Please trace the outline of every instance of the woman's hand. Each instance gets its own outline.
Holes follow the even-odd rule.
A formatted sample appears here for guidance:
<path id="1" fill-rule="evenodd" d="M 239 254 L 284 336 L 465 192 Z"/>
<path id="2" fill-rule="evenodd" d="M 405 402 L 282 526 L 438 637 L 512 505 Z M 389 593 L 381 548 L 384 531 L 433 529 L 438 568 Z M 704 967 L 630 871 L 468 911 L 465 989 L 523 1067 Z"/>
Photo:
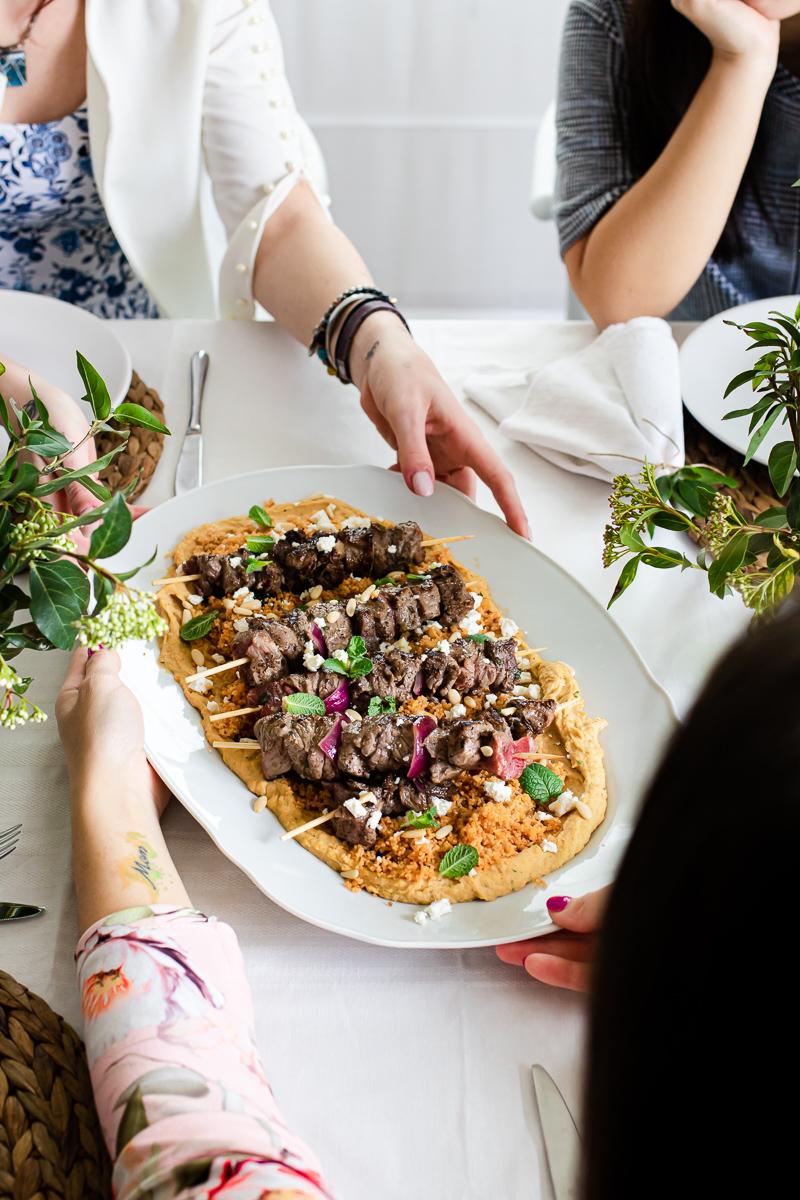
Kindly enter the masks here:
<path id="1" fill-rule="evenodd" d="M 501 960 L 512 965 L 521 966 L 534 978 L 549 985 L 574 990 L 585 991 L 589 988 L 597 938 L 610 892 L 610 886 L 577 898 L 559 896 L 549 897 L 547 901 L 548 912 L 552 920 L 567 932 L 550 934 L 540 938 L 497 946 L 496 951 Z"/>
<path id="2" fill-rule="evenodd" d="M 777 61 L 780 33 L 780 19 L 800 11 L 798 0 L 671 0 L 673 7 L 707 37 L 715 53 L 724 58 L 734 59 L 759 58 L 774 70 Z"/>
<path id="3" fill-rule="evenodd" d="M 114 650 L 92 652 L 78 647 L 72 654 L 66 676 L 57 700 L 56 716 L 73 788 L 78 793 L 109 788 L 114 792 L 119 789 L 122 781 L 151 795 L 159 813 L 167 806 L 170 794 L 148 763 L 144 751 L 144 728 L 141 710 L 137 700 L 119 678 L 120 658 Z"/>
<path id="4" fill-rule="evenodd" d="M 362 408 L 398 456 L 398 466 L 410 490 L 420 496 L 431 496 L 435 477 L 474 497 L 476 474 L 491 489 L 511 528 L 530 539 L 530 528 L 512 476 L 442 378 L 430 358 L 414 343 L 399 320 L 391 313 L 377 313 L 367 319 L 359 330 L 350 357 L 351 376 L 360 390 Z"/>

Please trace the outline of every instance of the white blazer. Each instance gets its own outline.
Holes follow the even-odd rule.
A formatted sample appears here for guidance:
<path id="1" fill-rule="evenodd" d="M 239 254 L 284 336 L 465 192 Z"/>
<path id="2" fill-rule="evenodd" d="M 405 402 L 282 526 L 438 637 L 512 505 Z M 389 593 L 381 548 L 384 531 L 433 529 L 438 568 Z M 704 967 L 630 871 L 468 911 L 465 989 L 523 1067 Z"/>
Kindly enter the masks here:
<path id="1" fill-rule="evenodd" d="M 95 177 L 111 226 L 136 274 L 144 281 L 163 315 L 170 317 L 253 317 L 252 276 L 255 255 L 265 223 L 300 178 L 307 177 L 326 207 L 324 164 L 311 134 L 297 113 L 285 74 L 279 34 L 267 0 L 86 0 L 87 82 L 90 146 Z"/>

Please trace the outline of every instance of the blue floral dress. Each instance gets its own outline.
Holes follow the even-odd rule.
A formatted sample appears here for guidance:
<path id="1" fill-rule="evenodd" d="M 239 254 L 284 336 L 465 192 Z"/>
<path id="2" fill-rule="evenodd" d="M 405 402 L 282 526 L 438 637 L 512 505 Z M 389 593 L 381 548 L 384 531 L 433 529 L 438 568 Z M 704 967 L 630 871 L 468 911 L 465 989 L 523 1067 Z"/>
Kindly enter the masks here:
<path id="1" fill-rule="evenodd" d="M 49 295 L 80 306 L 105 318 L 158 317 L 157 307 L 144 285 L 135 275 L 110 226 L 93 175 L 89 144 L 87 111 L 85 105 L 61 120 L 34 124 L 0 124 L 0 288 L 29 291 Z"/>

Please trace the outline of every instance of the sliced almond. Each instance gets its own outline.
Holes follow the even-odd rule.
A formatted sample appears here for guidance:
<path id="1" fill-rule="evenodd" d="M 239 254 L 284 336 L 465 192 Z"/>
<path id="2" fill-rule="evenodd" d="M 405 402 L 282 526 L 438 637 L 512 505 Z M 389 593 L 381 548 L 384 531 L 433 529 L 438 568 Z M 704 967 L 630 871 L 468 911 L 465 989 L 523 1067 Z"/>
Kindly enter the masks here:
<path id="1" fill-rule="evenodd" d="M 359 877 L 359 869 L 356 868 L 354 869 L 345 870 L 341 872 L 341 878 L 349 880 L 353 880 Z"/>
<path id="2" fill-rule="evenodd" d="M 352 617 L 355 613 L 357 605 L 357 599 L 354 597 L 347 601 L 345 612 L 348 617 Z"/>
<path id="3" fill-rule="evenodd" d="M 197 648 L 191 648 L 191 656 L 196 665 L 201 666 L 205 666 L 205 655 Z"/>
<path id="4" fill-rule="evenodd" d="M 266 796 L 258 795 L 260 796 L 255 797 L 252 804 L 253 812 L 263 812 L 267 805 L 267 801 Z"/>
<path id="5" fill-rule="evenodd" d="M 434 836 L 437 840 L 442 840 L 447 837 L 450 832 L 452 832 L 453 826 L 448 824 L 435 831 Z"/>

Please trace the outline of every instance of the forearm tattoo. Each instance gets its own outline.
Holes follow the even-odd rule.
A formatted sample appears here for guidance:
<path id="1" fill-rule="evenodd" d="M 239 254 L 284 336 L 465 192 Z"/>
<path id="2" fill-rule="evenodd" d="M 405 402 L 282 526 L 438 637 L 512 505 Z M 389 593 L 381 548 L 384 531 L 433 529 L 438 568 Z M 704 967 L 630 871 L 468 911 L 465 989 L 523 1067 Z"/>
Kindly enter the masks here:
<path id="1" fill-rule="evenodd" d="M 129 856 L 124 859 L 120 866 L 120 871 L 124 882 L 142 880 L 151 888 L 154 893 L 158 893 L 159 885 L 163 879 L 163 872 L 158 863 L 157 853 L 144 836 L 137 832 L 129 832 L 124 839 L 133 846 Z"/>

